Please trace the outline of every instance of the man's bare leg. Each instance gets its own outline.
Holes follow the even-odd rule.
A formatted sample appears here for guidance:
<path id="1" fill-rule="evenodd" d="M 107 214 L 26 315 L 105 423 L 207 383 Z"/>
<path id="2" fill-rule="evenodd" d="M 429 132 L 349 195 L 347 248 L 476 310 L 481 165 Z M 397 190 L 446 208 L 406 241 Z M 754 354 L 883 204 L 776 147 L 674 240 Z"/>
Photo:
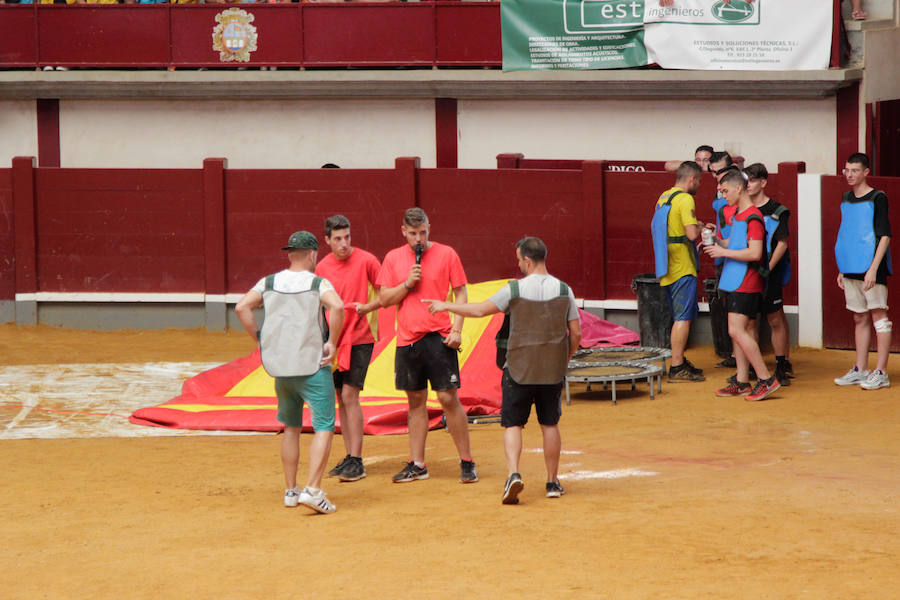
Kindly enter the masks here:
<path id="1" fill-rule="evenodd" d="M 456 388 L 446 390 L 437 390 L 436 393 L 444 411 L 446 423 L 461 460 L 472 461 L 471 455 L 467 416 L 459 400 Z M 427 411 L 426 413 L 426 428 L 427 426 Z M 423 454 L 424 452 L 424 437 L 423 439 Z"/>
<path id="2" fill-rule="evenodd" d="M 424 464 L 425 460 L 425 447 L 428 428 L 428 419 L 426 402 L 427 396 L 427 390 L 418 390 L 414 391 L 406 391 L 409 406 L 408 415 L 408 421 L 410 452 L 410 458 L 412 461 Z"/>
<path id="3" fill-rule="evenodd" d="M 320 431 L 314 433 L 309 452 L 309 474 L 306 486 L 317 489 L 321 488 L 322 478 L 326 468 L 326 463 L 330 454 L 334 432 L 332 431 Z M 296 473 L 296 460 L 294 465 Z"/>
<path id="4" fill-rule="evenodd" d="M 287 489 L 293 489 L 296 485 L 299 457 L 299 452 L 300 428 L 285 426 L 281 442 L 281 455 L 286 485 Z"/>
<path id="5" fill-rule="evenodd" d="M 359 401 L 360 388 L 347 384 L 343 384 L 341 392 L 341 399 L 339 404 L 342 432 L 346 453 L 352 456 L 361 457 L 362 453 L 363 433 L 363 415 Z"/>

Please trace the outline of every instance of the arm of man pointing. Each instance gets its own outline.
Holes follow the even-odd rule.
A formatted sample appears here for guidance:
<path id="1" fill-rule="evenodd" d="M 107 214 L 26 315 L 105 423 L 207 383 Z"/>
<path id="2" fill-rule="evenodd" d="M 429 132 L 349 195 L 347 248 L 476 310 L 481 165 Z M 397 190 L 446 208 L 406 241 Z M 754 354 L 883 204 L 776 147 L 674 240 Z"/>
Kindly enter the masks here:
<path id="1" fill-rule="evenodd" d="M 446 302 L 432 299 L 423 299 L 422 302 L 428 304 L 428 309 L 432 314 L 447 311 L 465 317 L 471 317 L 476 318 L 486 316 L 500 312 L 498 307 L 491 301 L 487 300 L 477 303 Z"/>

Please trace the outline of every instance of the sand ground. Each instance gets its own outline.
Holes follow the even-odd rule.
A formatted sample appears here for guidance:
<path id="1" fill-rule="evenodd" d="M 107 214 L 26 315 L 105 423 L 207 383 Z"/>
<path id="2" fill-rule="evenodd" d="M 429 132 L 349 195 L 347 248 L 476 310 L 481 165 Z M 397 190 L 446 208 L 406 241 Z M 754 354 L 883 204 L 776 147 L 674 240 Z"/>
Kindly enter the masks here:
<path id="1" fill-rule="evenodd" d="M 849 352 L 799 349 L 792 356 L 798 378 L 770 401 L 756 404 L 712 395 L 727 373 L 713 367 L 713 351 L 698 347 L 688 354 L 711 378 L 700 384 L 667 384 L 652 402 L 645 387 L 620 393 L 618 406 L 611 406 L 608 392 L 575 386 L 572 406 L 564 406 L 562 476 L 567 492 L 562 499 L 544 499 L 539 428 L 528 427 L 522 470 L 526 485 L 520 506 L 501 506 L 500 493 L 506 475 L 499 424 L 471 425 L 471 439 L 481 482 L 460 486 L 453 444 L 445 431 L 431 431 L 428 441 L 429 480 L 402 485 L 389 480 L 407 458 L 406 436 L 367 437 L 363 448 L 369 477 L 351 484 L 328 480 L 326 489 L 339 511 L 326 516 L 281 507 L 283 484 L 276 435 L 75 438 L 0 440 L 2 515 L 0 519 L 0 598 L 401 598 L 854 599 L 897 598 L 900 587 L 900 416 L 897 387 L 875 392 L 835 387 L 830 381 L 853 361 Z M 0 326 L 0 365 L 47 365 L 48 373 L 67 363 L 129 363 L 163 361 L 225 362 L 249 352 L 251 341 L 243 333 L 167 332 L 91 332 Z M 9 428 L 17 412 L 14 399 L 0 395 L 0 432 Z M 332 459 L 343 456 L 342 440 L 336 436 Z"/>

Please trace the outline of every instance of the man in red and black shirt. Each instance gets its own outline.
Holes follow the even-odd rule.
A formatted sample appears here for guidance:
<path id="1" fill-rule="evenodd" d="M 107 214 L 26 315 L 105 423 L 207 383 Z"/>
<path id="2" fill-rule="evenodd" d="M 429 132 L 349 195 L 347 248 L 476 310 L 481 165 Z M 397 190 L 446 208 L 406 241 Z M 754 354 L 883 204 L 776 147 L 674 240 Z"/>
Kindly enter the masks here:
<path id="1" fill-rule="evenodd" d="M 729 334 L 732 338 L 738 371 L 736 381 L 717 391 L 718 396 L 746 396 L 746 400 L 763 400 L 780 387 L 777 379 L 770 374 L 764 362 L 753 330 L 754 320 L 761 310 L 765 280 L 759 270 L 759 261 L 765 261 L 765 228 L 762 215 L 753 204 L 747 191 L 747 183 L 741 171 L 730 171 L 721 178 L 719 185 L 729 205 L 725 215 L 731 222 L 731 231 L 728 240 L 717 239 L 714 245 L 705 247 L 705 253 L 714 258 L 722 257 L 726 260 L 719 283 L 720 288 L 730 292 L 727 299 Z M 753 365 L 758 377 L 757 386 L 751 390 L 749 382 L 749 365 Z"/>
<path id="2" fill-rule="evenodd" d="M 405 467 L 392 478 L 398 483 L 425 479 L 429 477 L 425 462 L 425 446 L 428 428 L 428 416 L 426 404 L 428 381 L 436 394 L 444 412 L 448 429 L 459 454 L 461 465 L 460 483 L 471 483 L 477 481 L 475 465 L 471 458 L 467 416 L 459 400 L 457 390 L 460 386 L 457 352 L 460 346 L 463 317 L 454 315 L 452 322 L 447 313 L 431 314 L 422 299 L 445 299 L 451 291 L 457 303 L 467 303 L 466 278 L 459 256 L 452 247 L 429 240 L 430 226 L 427 216 L 421 208 L 406 209 L 401 231 L 407 243 L 389 252 L 385 257 L 377 279 L 380 302 L 384 307 L 397 305 L 397 346 L 395 362 L 395 386 L 407 394 L 409 406 L 408 421 L 411 456 Z"/>
<path id="3" fill-rule="evenodd" d="M 337 343 L 337 366 L 333 373 L 333 379 L 338 398 L 341 432 L 347 454 L 343 460 L 329 472 L 329 476 L 336 476 L 342 481 L 355 481 L 367 476 L 361 458 L 364 422 L 358 395 L 363 388 L 375 341 L 377 320 L 368 317 L 377 317 L 377 310 L 380 306 L 375 291 L 376 279 L 381 265 L 375 256 L 365 250 L 351 246 L 350 222 L 344 215 L 334 215 L 325 221 L 325 239 L 332 252 L 317 264 L 315 273 L 331 282 L 345 306 L 345 326 Z"/>

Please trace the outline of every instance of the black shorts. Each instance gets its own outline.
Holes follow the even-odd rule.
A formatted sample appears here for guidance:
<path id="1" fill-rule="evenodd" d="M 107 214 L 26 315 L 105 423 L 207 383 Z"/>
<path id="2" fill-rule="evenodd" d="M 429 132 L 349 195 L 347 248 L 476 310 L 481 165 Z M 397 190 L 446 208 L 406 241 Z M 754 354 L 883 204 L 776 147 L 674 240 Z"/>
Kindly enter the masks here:
<path id="1" fill-rule="evenodd" d="M 524 426 L 528 421 L 533 403 L 538 421 L 541 425 L 550 426 L 557 425 L 561 416 L 561 393 L 563 382 L 555 384 L 526 385 L 515 382 L 510 375 L 508 369 L 503 369 L 503 374 L 501 382 L 502 392 L 501 423 L 502 427 Z"/>
<path id="2" fill-rule="evenodd" d="M 760 313 L 762 306 L 762 294 L 758 293 L 730 292 L 727 297 L 727 312 L 732 313 L 737 313 L 745 315 L 752 319 L 756 319 Z"/>
<path id="3" fill-rule="evenodd" d="M 769 281 L 763 295 L 761 312 L 766 315 L 771 314 L 783 309 L 783 287 L 775 282 Z"/>
<path id="4" fill-rule="evenodd" d="M 410 345 L 397 347 L 395 358 L 395 385 L 398 390 L 417 391 L 426 389 L 429 381 L 433 390 L 456 389 L 460 387 L 460 379 L 458 361 L 458 351 L 445 345 L 442 336 L 439 332 L 432 332 Z"/>
<path id="5" fill-rule="evenodd" d="M 340 391 L 344 384 L 353 386 L 362 390 L 364 384 L 374 347 L 374 343 L 353 345 L 351 348 L 350 365 L 347 371 L 334 370 L 333 375 L 334 387 Z"/>

